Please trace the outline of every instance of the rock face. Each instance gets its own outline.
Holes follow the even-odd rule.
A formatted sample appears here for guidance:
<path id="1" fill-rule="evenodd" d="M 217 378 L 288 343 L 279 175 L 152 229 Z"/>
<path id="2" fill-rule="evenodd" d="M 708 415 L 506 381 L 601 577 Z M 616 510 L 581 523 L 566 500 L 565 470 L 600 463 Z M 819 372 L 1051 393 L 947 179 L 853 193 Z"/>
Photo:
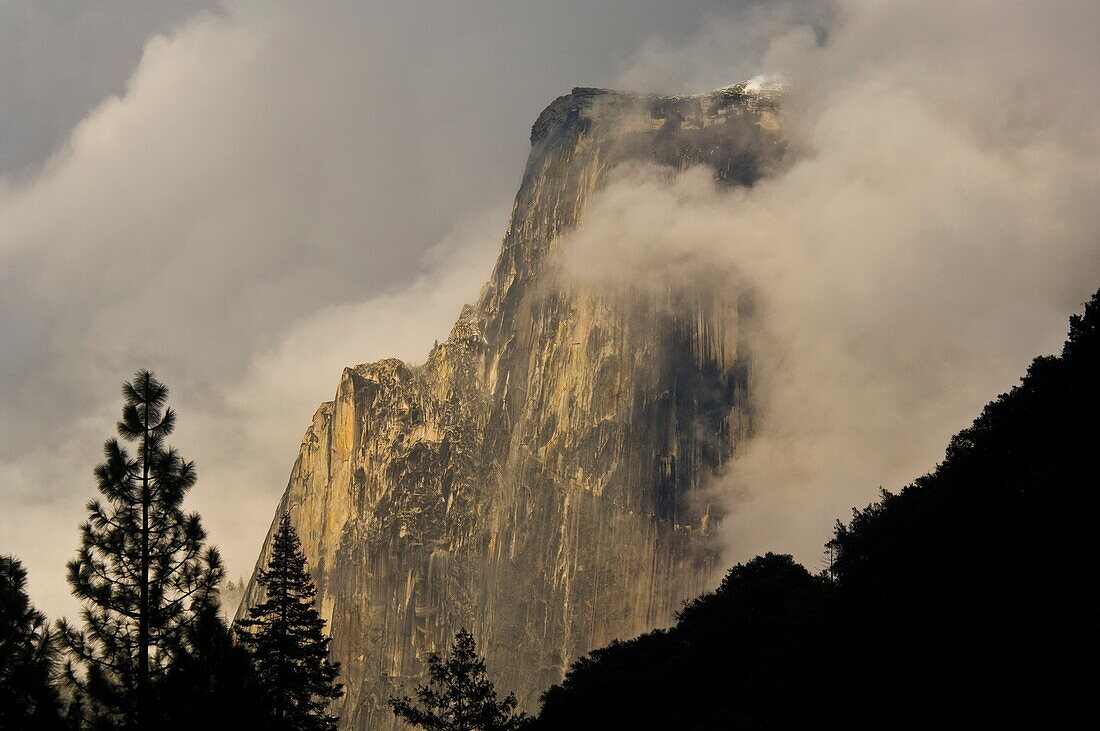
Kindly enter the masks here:
<path id="1" fill-rule="evenodd" d="M 447 340 L 435 347 L 422 366 L 387 360 L 345 369 L 334 400 L 321 405 L 306 433 L 278 512 L 289 510 L 302 539 L 347 691 L 339 709 L 344 729 L 376 729 L 394 726 L 386 699 L 422 680 L 427 653 L 444 650 L 460 625 L 473 631 L 499 689 L 515 689 L 523 707 L 534 710 L 542 690 L 559 680 L 571 660 L 597 646 L 670 623 L 681 602 L 707 588 L 717 561 L 708 537 L 716 513 L 705 498 L 705 482 L 731 458 L 750 426 L 749 361 L 739 342 L 740 323 L 751 312 L 736 293 L 597 291 L 564 280 L 553 256 L 558 239 L 578 223 L 592 194 L 617 164 L 638 160 L 678 166 L 707 163 L 725 183 L 749 185 L 779 161 L 784 146 L 775 126 L 775 97 L 742 85 L 699 96 L 659 97 L 581 88 L 554 101 L 533 124 L 531 152 L 497 264 L 476 305 L 465 307 Z M 243 606 L 258 600 L 257 587 L 250 581 Z"/>

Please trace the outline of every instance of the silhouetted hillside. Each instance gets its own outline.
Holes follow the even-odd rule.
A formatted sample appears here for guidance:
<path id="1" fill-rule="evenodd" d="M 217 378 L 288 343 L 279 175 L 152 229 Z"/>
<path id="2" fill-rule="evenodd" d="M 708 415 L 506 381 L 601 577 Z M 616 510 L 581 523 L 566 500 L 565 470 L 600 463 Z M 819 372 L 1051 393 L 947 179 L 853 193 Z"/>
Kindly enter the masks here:
<path id="1" fill-rule="evenodd" d="M 1037 357 L 1017 388 L 988 405 L 972 426 L 952 439 L 944 460 L 933 473 L 857 512 L 847 526 L 839 522 L 829 548 L 833 557 L 829 571 L 814 577 L 789 557 L 769 554 L 733 568 L 718 589 L 685 606 L 675 627 L 597 650 L 574 663 L 564 682 L 545 693 L 537 727 L 786 728 L 797 722 L 892 727 L 968 722 L 1014 726 L 1032 722 L 1047 726 L 1082 720 L 1091 704 L 1100 615 L 1094 598 L 1096 497 L 1100 484 L 1100 443 L 1096 426 L 1100 373 L 1100 291 L 1080 316 L 1071 317 L 1069 338 L 1060 357 Z"/>

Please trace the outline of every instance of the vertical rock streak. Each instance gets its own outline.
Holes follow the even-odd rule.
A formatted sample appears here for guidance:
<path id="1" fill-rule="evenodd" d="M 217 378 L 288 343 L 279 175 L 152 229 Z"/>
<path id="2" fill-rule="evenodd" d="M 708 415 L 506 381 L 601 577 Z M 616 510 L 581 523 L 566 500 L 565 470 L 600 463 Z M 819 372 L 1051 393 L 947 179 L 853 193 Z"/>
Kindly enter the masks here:
<path id="1" fill-rule="evenodd" d="M 726 184 L 750 184 L 781 158 L 782 141 L 774 131 L 774 100 L 737 86 L 705 95 L 667 98 L 579 88 L 549 105 L 532 128 L 532 149 L 497 264 L 476 305 L 464 308 L 448 339 L 433 349 L 424 365 L 412 366 L 391 359 L 344 370 L 334 401 L 320 405 L 307 432 L 278 511 L 289 509 L 310 563 L 347 692 L 340 711 L 344 728 L 388 728 L 394 723 L 385 699 L 421 679 L 427 653 L 445 648 L 455 629 L 466 625 L 477 637 L 500 688 L 513 688 L 528 709 L 576 656 L 607 642 L 669 623 L 683 600 L 703 590 L 716 566 L 708 531 L 716 517 L 702 488 L 746 436 L 750 425 L 749 372 L 738 334 L 746 309 L 736 293 L 669 289 L 660 297 L 634 290 L 599 291 L 564 281 L 553 254 L 559 237 L 577 225 L 592 194 L 617 164 L 638 159 L 676 166 L 709 164 Z M 251 581 L 243 606 L 261 598 Z M 259 561 L 266 560 L 275 519 Z"/>

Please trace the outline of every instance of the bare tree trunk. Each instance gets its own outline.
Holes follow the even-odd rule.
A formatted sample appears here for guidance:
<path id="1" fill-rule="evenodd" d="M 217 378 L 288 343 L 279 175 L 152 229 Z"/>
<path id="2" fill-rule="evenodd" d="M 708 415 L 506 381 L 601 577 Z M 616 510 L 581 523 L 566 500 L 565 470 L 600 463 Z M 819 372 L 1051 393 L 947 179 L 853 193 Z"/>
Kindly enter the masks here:
<path id="1" fill-rule="evenodd" d="M 149 619 L 149 467 L 149 401 L 150 397 L 148 380 L 145 381 L 145 397 L 142 480 L 141 486 L 142 496 L 142 506 L 140 602 L 138 624 L 138 688 L 137 727 L 142 730 L 148 727 L 149 691 L 149 648 L 150 642 Z"/>

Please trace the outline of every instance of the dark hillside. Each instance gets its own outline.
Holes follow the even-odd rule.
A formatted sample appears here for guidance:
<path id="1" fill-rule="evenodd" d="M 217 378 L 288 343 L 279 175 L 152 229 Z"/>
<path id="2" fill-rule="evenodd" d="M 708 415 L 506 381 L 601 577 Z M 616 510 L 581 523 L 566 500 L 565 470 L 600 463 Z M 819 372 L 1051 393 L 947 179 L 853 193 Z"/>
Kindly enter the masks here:
<path id="1" fill-rule="evenodd" d="M 952 439 L 943 462 L 931 473 L 836 525 L 830 570 L 816 578 L 788 557 L 769 554 L 733 568 L 719 588 L 684 607 L 676 627 L 603 648 L 574 663 L 564 681 L 544 694 L 539 728 L 623 727 L 647 728 L 784 728 L 799 722 L 891 727 L 967 722 L 1010 726 L 1080 722 L 1091 714 L 1097 652 L 1100 647 L 1100 610 L 1095 600 L 1097 492 L 1100 487 L 1100 444 L 1096 424 L 1100 401 L 1100 292 L 1072 320 L 1062 356 L 1036 358 L 1018 387 L 988 405 L 972 426 Z"/>

